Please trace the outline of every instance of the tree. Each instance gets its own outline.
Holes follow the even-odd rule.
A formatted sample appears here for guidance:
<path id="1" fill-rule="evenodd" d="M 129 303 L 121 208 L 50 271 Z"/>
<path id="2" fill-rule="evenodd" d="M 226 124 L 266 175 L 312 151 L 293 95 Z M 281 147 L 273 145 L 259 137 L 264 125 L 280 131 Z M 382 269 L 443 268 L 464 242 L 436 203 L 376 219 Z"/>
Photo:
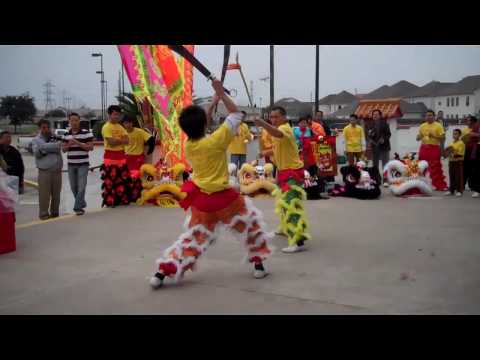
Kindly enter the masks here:
<path id="1" fill-rule="evenodd" d="M 0 116 L 9 117 L 11 125 L 14 125 L 14 133 L 18 132 L 17 131 L 17 126 L 20 126 L 24 122 L 31 119 L 35 115 L 37 111 L 34 102 L 34 98 L 29 96 L 29 94 L 23 94 L 19 96 L 6 96 L 1 98 L 0 109 Z"/>
<path id="2" fill-rule="evenodd" d="M 61 118 L 61 117 L 65 118 L 66 116 L 66 112 L 61 109 L 55 109 L 50 111 L 44 116 L 47 117 L 56 117 Z"/>
<path id="3" fill-rule="evenodd" d="M 121 96 L 116 97 L 118 101 L 123 113 L 128 116 L 132 118 L 137 120 L 140 124 L 141 125 L 140 121 L 143 123 L 142 115 L 139 109 L 139 105 L 137 101 L 132 93 L 125 93 Z"/>

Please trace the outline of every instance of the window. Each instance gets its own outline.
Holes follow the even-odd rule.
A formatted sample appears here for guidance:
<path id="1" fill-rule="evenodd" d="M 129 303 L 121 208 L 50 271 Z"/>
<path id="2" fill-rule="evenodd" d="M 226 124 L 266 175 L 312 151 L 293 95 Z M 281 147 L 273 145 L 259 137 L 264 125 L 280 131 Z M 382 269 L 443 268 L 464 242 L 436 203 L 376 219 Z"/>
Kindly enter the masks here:
<path id="1" fill-rule="evenodd" d="M 440 100 L 438 103 L 438 106 L 441 106 L 442 104 L 442 102 Z"/>
<path id="2" fill-rule="evenodd" d="M 340 104 L 338 107 L 339 111 L 342 107 Z"/>
<path id="3" fill-rule="evenodd" d="M 451 106 L 450 105 L 450 98 L 447 98 L 447 107 Z"/>
<path id="4" fill-rule="evenodd" d="M 456 114 L 456 118 L 458 121 L 459 116 L 460 115 Z"/>
<path id="5" fill-rule="evenodd" d="M 458 108 L 459 104 L 459 97 L 456 97 L 456 105 Z"/>
<path id="6" fill-rule="evenodd" d="M 466 99 L 466 105 L 468 108 L 469 104 L 469 96 L 467 96 Z"/>

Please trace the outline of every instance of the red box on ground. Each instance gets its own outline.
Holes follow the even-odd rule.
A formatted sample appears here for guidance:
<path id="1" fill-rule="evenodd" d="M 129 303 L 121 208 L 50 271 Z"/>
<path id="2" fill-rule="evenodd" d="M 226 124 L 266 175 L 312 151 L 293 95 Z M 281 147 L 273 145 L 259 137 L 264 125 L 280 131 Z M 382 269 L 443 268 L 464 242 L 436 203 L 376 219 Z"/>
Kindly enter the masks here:
<path id="1" fill-rule="evenodd" d="M 15 212 L 9 212 L 7 213 L 0 213 L 0 254 L 3 254 L 15 251 L 16 249 L 15 224 Z"/>

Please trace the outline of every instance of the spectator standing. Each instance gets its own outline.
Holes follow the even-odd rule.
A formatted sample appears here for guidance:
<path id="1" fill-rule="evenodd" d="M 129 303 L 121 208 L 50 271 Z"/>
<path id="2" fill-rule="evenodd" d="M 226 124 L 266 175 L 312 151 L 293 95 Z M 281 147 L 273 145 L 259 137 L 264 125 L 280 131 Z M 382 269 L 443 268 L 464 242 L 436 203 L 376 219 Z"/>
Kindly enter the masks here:
<path id="1" fill-rule="evenodd" d="M 32 141 L 33 152 L 38 170 L 39 212 L 39 216 L 41 220 L 45 220 L 49 218 L 54 218 L 59 216 L 60 197 L 62 185 L 62 175 L 63 161 L 61 151 L 62 143 L 55 138 L 52 133 L 50 127 L 50 121 L 43 119 L 38 122 L 39 133 Z"/>
<path id="2" fill-rule="evenodd" d="M 2 131 L 0 134 L 0 154 L 5 162 L 6 166 L 5 172 L 9 175 L 13 176 L 17 176 L 19 179 L 19 193 L 23 195 L 24 189 L 24 174 L 25 170 L 24 166 L 23 159 L 19 151 L 14 147 L 11 144 L 12 139 L 9 131 Z"/>
<path id="3" fill-rule="evenodd" d="M 421 141 L 421 145 L 419 151 L 419 160 L 425 160 L 429 163 L 428 171 L 430 174 L 434 188 L 439 191 L 446 191 L 448 189 L 443 172 L 441 161 L 441 149 L 440 144 L 445 138 L 445 132 L 443 126 L 437 121 L 435 121 L 435 114 L 433 110 L 427 110 L 426 115 L 426 121 L 420 125 L 418 136 L 416 137 L 417 141 Z"/>
<path id="4" fill-rule="evenodd" d="M 252 139 L 252 135 L 248 127 L 248 125 L 243 122 L 246 116 L 246 112 L 241 110 L 242 116 L 242 122 L 236 131 L 236 134 L 228 147 L 228 151 L 231 155 L 231 162 L 237 166 L 239 170 L 246 161 L 247 155 L 247 145 Z"/>
<path id="5" fill-rule="evenodd" d="M 311 127 L 313 131 L 319 135 L 322 135 L 322 131 L 324 135 L 325 136 L 331 136 L 331 130 L 330 128 L 323 119 L 323 111 L 317 111 L 315 116 L 311 124 Z"/>
<path id="6" fill-rule="evenodd" d="M 85 196 L 89 167 L 89 153 L 94 147 L 93 143 L 94 137 L 90 131 L 80 127 L 80 116 L 76 113 L 69 114 L 69 121 L 70 129 L 63 139 L 63 145 L 62 149 L 67 155 L 69 181 L 72 193 L 75 199 L 73 210 L 77 215 L 84 215 L 86 206 Z"/>
<path id="7" fill-rule="evenodd" d="M 345 153 L 348 159 L 349 165 L 353 165 L 360 161 L 364 153 L 366 147 L 364 130 L 358 123 L 358 117 L 354 114 L 350 114 L 350 124 L 343 129 L 343 133 L 345 142 Z"/>
<path id="8" fill-rule="evenodd" d="M 469 188 L 473 192 L 472 197 L 476 198 L 480 196 L 480 124 L 475 116 L 468 116 L 468 127 L 462 130 L 462 139 L 465 143 L 466 147 L 464 165 L 464 185 L 468 183 Z"/>
<path id="9" fill-rule="evenodd" d="M 449 158 L 449 183 L 450 181 L 449 191 L 444 195 L 451 195 L 462 196 L 464 189 L 463 173 L 463 169 L 465 150 L 465 143 L 461 139 L 461 130 L 456 128 L 453 132 L 453 142 L 449 144 L 445 151 Z"/>
<path id="10" fill-rule="evenodd" d="M 391 145 L 390 143 L 391 133 L 389 125 L 384 117 L 381 111 L 377 109 L 372 112 L 372 116 L 374 124 L 374 129 L 373 138 L 371 141 L 373 157 L 373 166 L 377 168 L 382 175 L 383 173 L 383 169 L 390 159 L 390 155 Z M 384 186 L 388 186 L 387 180 L 383 178 Z M 380 160 L 382 163 L 382 167 L 380 167 Z"/>

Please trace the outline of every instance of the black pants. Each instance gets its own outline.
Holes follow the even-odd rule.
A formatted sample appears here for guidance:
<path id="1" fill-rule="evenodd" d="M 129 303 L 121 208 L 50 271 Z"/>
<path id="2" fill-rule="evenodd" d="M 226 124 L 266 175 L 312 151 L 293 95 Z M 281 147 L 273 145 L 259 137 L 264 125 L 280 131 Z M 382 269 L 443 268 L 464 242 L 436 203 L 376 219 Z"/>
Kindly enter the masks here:
<path id="1" fill-rule="evenodd" d="M 474 159 L 471 159 L 472 153 L 472 149 L 467 147 L 465 154 L 464 166 L 463 173 L 463 182 L 464 186 L 468 183 L 469 188 L 473 191 L 480 192 L 480 146 L 477 146 L 476 155 Z"/>
<path id="2" fill-rule="evenodd" d="M 449 164 L 449 189 L 450 193 L 455 194 L 453 193 L 458 192 L 463 193 L 464 189 L 464 184 L 463 175 L 464 171 L 463 166 L 463 161 L 450 161 Z"/>

